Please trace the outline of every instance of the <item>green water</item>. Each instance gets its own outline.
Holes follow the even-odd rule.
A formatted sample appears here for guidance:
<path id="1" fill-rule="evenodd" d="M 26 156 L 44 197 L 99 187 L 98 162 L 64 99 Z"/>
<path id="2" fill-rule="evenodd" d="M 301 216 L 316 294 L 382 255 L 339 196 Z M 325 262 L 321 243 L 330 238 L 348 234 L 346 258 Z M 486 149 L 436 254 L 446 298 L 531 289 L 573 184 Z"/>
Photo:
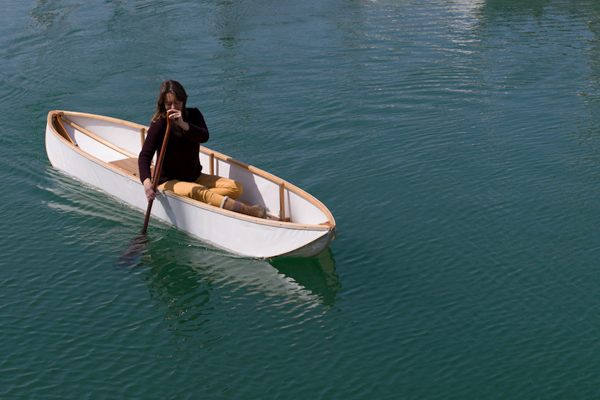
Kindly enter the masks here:
<path id="1" fill-rule="evenodd" d="M 594 1 L 522 0 L 427 0 L 224 1 L 118 0 L 108 1 L 40 0 L 5 3 L 0 23 L 0 96 L 5 123 L 0 138 L 0 319 L 0 399 L 476 399 L 597 398 L 600 394 L 600 311 L 599 240 L 600 5 Z M 178 79 L 187 89 L 190 105 L 201 109 L 212 135 L 207 146 L 284 178 L 320 199 L 334 213 L 339 234 L 328 250 L 315 258 L 262 261 L 233 257 L 155 221 L 150 224 L 149 242 L 136 268 L 120 268 L 114 264 L 143 224 L 143 215 L 53 170 L 45 154 L 44 135 L 46 114 L 54 109 L 88 112 L 149 124 L 160 83 L 165 79 Z"/>

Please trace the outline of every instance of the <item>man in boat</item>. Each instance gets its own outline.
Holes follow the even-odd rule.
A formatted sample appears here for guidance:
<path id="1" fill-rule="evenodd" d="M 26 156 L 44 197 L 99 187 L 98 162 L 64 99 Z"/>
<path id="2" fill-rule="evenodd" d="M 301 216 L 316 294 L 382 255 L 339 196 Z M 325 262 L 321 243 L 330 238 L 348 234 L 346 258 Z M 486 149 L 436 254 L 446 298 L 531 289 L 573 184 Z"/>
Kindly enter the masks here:
<path id="1" fill-rule="evenodd" d="M 152 119 L 148 134 L 138 158 L 140 179 L 144 186 L 146 195 L 149 201 L 153 200 L 157 194 L 153 189 L 150 166 L 156 152 L 160 152 L 166 132 L 167 124 L 167 117 L 171 122 L 172 126 L 160 175 L 157 179 L 160 187 L 165 190 L 225 209 L 261 218 L 266 218 L 266 212 L 264 207 L 258 205 L 250 206 L 234 200 L 243 194 L 243 188 L 240 183 L 234 180 L 213 175 L 203 174 L 199 158 L 200 144 L 208 141 L 209 133 L 203 116 L 197 108 L 186 108 L 187 95 L 182 85 L 178 81 L 168 80 L 162 83 L 157 103 L 157 109 Z"/>

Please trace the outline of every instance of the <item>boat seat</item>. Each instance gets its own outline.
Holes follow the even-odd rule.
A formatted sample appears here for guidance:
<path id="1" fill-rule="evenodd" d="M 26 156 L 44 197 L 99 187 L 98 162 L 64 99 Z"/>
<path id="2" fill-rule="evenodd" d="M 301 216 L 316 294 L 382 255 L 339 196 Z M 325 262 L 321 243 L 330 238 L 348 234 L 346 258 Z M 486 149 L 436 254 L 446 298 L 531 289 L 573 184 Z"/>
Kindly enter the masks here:
<path id="1" fill-rule="evenodd" d="M 138 160 L 137 158 L 124 158 L 126 159 L 116 160 L 109 163 L 113 165 L 129 174 L 139 177 Z"/>

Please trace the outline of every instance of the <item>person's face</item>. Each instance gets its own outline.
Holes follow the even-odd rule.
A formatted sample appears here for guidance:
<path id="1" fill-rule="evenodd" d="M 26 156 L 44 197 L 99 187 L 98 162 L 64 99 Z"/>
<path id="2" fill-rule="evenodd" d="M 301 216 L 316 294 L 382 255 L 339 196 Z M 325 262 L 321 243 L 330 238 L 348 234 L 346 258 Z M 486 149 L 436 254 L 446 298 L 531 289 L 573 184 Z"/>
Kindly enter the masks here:
<path id="1" fill-rule="evenodd" d="M 180 110 L 182 110 L 183 102 L 178 99 L 177 98 L 173 93 L 167 93 L 165 97 L 165 101 L 164 103 L 167 111 L 171 109 Z"/>

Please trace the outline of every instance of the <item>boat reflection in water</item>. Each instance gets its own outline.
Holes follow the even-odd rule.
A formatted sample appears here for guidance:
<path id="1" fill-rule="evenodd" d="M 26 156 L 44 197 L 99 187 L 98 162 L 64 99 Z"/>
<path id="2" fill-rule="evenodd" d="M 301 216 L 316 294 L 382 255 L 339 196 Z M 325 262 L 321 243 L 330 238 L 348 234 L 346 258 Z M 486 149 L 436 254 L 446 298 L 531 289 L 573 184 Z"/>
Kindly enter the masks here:
<path id="1" fill-rule="evenodd" d="M 139 267 L 151 267 L 141 275 L 147 284 L 153 299 L 158 301 L 159 307 L 167 318 L 175 318 L 187 326 L 185 330 L 194 329 L 189 323 L 194 325 L 205 318 L 200 318 L 193 322 L 188 319 L 194 316 L 213 314 L 216 304 L 231 303 L 238 304 L 240 300 L 256 297 L 256 305 L 262 308 L 278 308 L 284 305 L 310 307 L 319 305 L 329 307 L 333 306 L 341 286 L 339 279 L 335 272 L 335 263 L 331 250 L 327 249 L 316 257 L 302 258 L 280 258 L 268 261 L 234 257 L 222 251 L 205 247 L 197 247 L 196 241 L 168 228 L 160 238 L 153 237 L 146 245 Z M 178 241 L 180 246 L 174 246 Z"/>
<path id="2" fill-rule="evenodd" d="M 327 248 L 317 256 L 308 258 L 278 258 L 270 260 L 270 264 L 283 276 L 292 281 L 299 287 L 303 288 L 319 298 L 322 304 L 328 306 L 333 306 L 341 286 L 338 275 L 335 272 L 335 262 L 331 250 Z"/>
<path id="3" fill-rule="evenodd" d="M 158 221 L 153 221 L 151 234 L 141 248 L 139 258 L 127 268 L 140 274 L 148 286 L 152 297 L 171 308 L 176 307 L 181 298 L 188 296 L 199 297 L 231 296 L 261 294 L 273 305 L 283 304 L 291 301 L 331 307 L 336 300 L 341 284 L 335 272 L 335 261 L 331 250 L 327 248 L 317 256 L 302 258 L 283 257 L 270 260 L 261 260 L 235 257 L 228 253 L 200 243 L 195 239 Z M 112 244 L 117 248 L 130 241 L 135 233 L 124 228 L 139 223 L 139 216 L 124 205 L 118 219 L 114 217 L 114 206 L 111 200 L 61 174 L 50 168 L 47 176 L 53 184 L 44 189 L 52 196 L 47 196 L 43 203 L 53 210 L 87 218 L 94 218 L 94 224 L 81 225 L 75 234 L 72 227 L 61 231 L 66 240 L 73 240 L 72 235 L 81 243 L 87 243 L 92 247 L 99 243 Z"/>

